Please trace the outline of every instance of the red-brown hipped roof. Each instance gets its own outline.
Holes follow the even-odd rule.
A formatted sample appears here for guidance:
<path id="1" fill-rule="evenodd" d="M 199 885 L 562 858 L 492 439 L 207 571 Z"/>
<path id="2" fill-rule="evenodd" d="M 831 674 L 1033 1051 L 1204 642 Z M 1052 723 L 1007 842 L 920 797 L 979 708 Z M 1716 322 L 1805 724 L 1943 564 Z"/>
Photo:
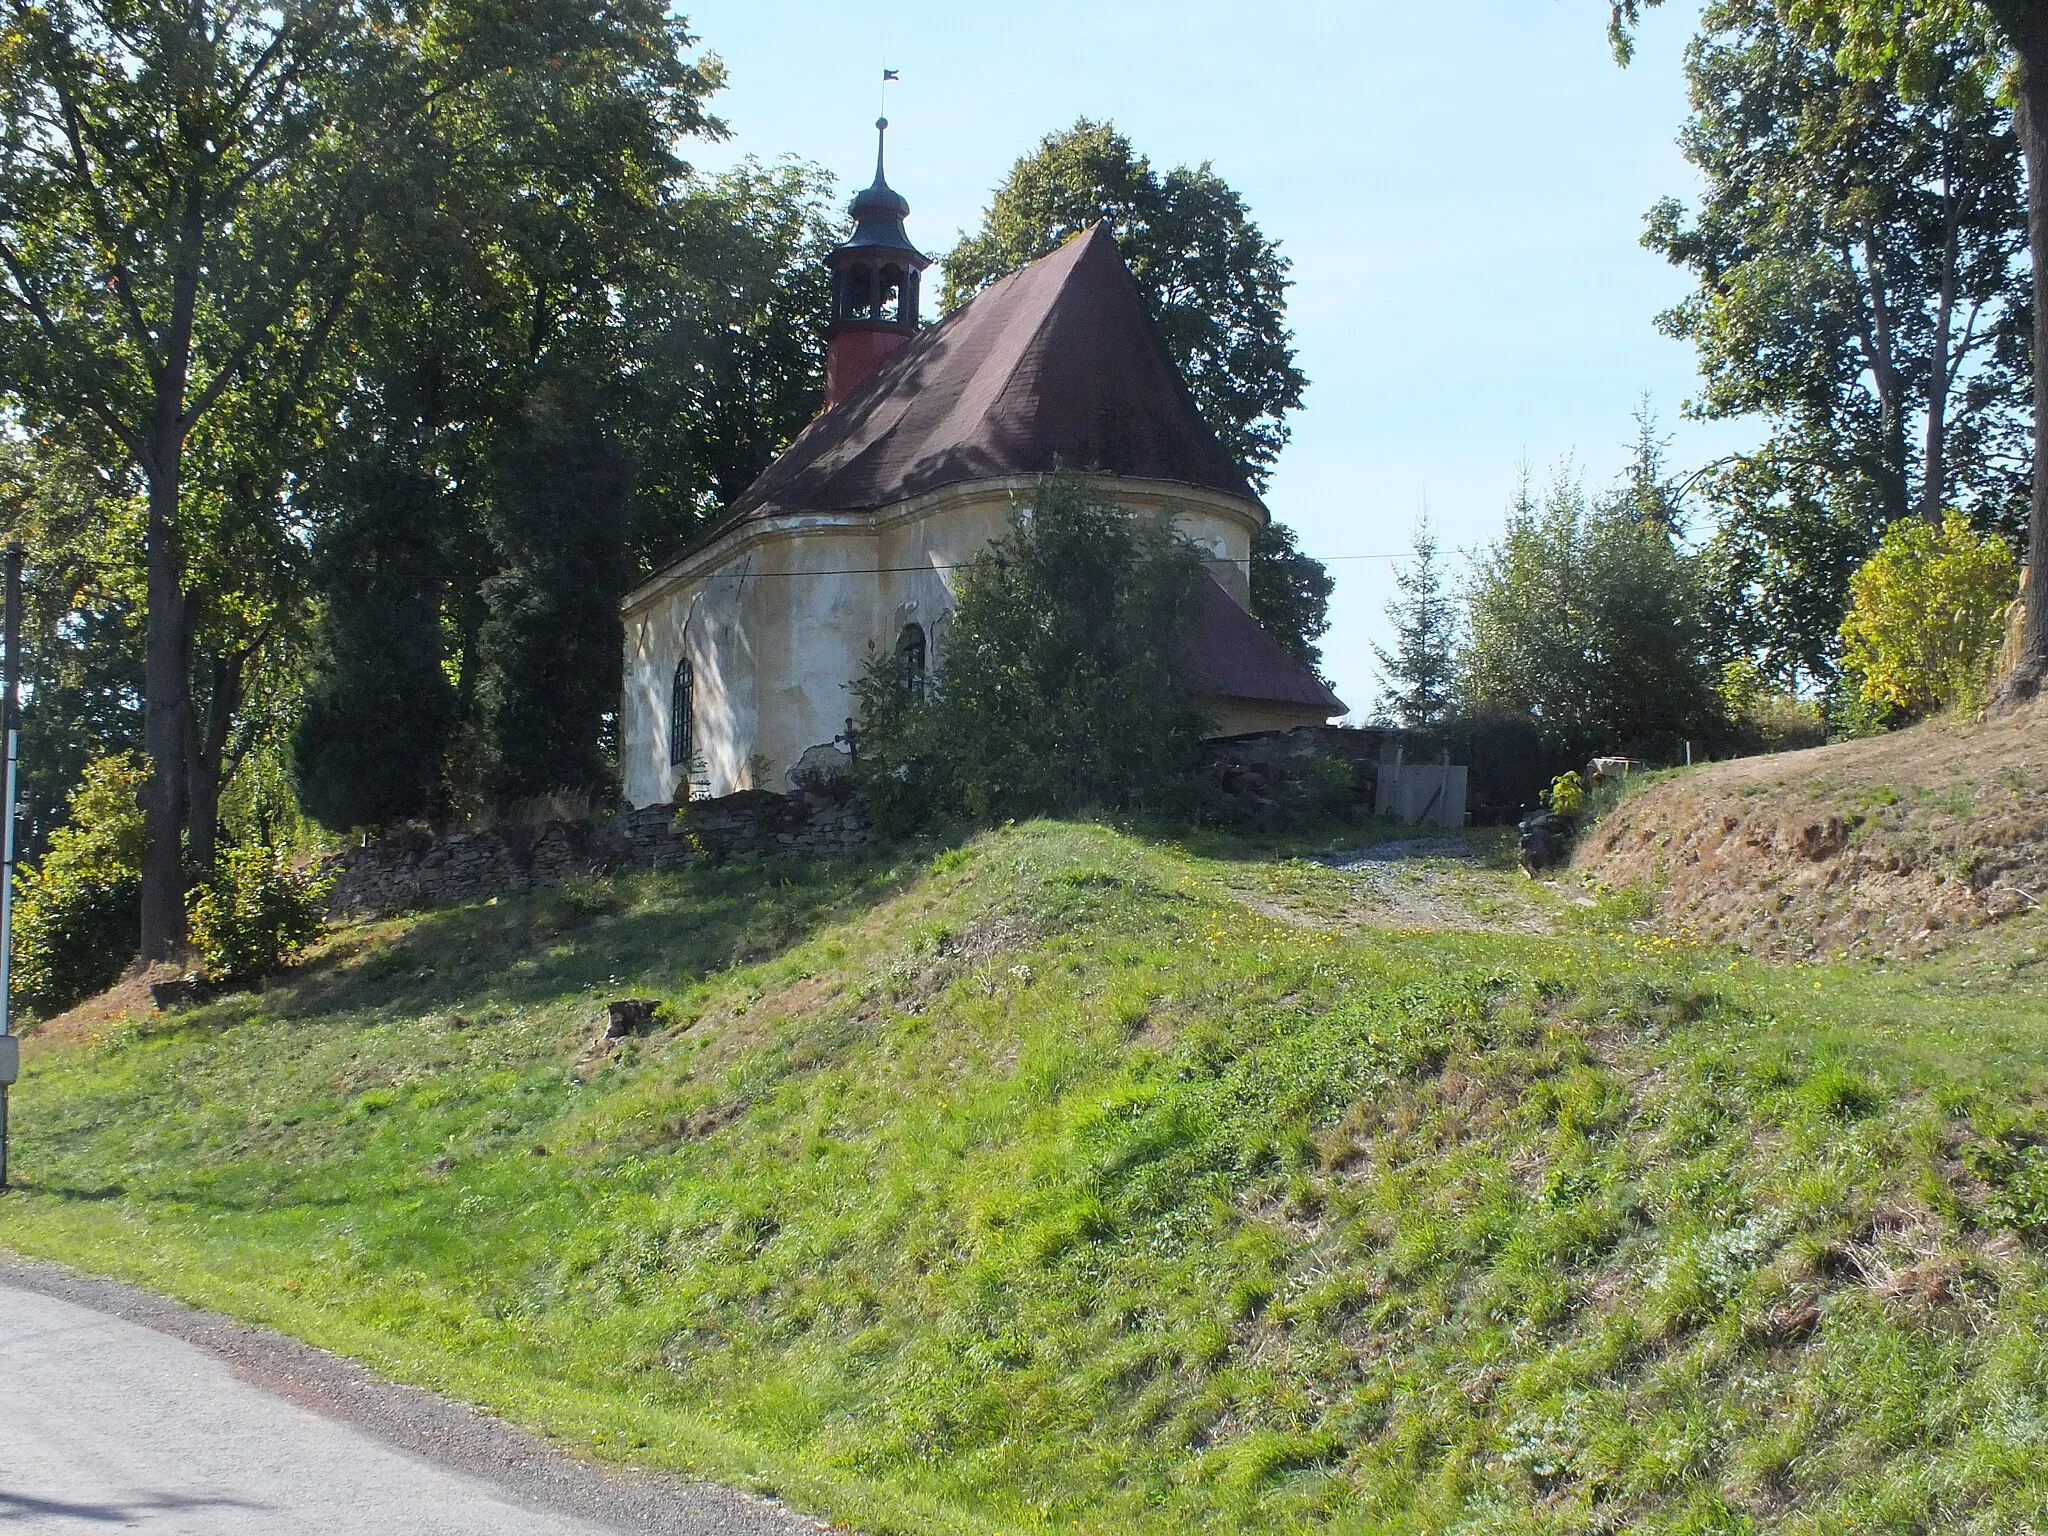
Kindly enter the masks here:
<path id="1" fill-rule="evenodd" d="M 1188 684 L 1202 696 L 1296 705 L 1319 710 L 1325 718 L 1346 713 L 1346 707 L 1303 661 L 1285 650 L 1211 578 L 1204 579 L 1198 599 L 1200 606 L 1186 656 Z"/>
<path id="2" fill-rule="evenodd" d="M 1256 500 L 1241 472 L 1202 421 L 1105 226 L 1099 225 L 1040 260 L 999 281 L 895 352 L 839 403 L 816 419 L 733 505 L 727 521 L 774 512 L 855 510 L 882 507 L 952 483 L 1069 468 L 1125 477 L 1177 482 Z"/>

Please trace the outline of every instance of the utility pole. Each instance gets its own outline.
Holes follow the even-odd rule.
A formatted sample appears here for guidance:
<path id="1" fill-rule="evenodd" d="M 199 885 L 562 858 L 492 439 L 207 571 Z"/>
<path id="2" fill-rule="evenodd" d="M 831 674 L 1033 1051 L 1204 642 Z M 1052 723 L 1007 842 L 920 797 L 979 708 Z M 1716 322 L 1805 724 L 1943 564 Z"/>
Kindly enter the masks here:
<path id="1" fill-rule="evenodd" d="M 21 588 L 24 548 L 18 540 L 9 542 L 5 551 L 4 667 L 4 728 L 5 732 L 4 833 L 0 833 L 0 1191 L 8 1187 L 8 1089 L 19 1077 L 19 1043 L 11 1031 L 12 912 L 16 855 L 16 816 L 20 723 L 18 700 L 20 672 Z"/>

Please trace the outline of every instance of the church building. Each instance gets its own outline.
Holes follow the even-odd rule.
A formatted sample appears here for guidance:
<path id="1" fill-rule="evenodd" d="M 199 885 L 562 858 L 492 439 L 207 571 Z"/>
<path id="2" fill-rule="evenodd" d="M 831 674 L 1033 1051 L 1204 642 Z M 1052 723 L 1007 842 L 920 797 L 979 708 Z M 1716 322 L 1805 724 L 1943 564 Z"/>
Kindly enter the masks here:
<path id="1" fill-rule="evenodd" d="M 624 598 L 625 684 L 621 721 L 623 797 L 635 807 L 756 789 L 786 792 L 799 765 L 841 750 L 854 704 L 851 687 L 873 649 L 893 652 L 912 678 L 943 667 L 954 589 L 967 565 L 1028 506 L 1041 477 L 1062 466 L 1100 477 L 1110 498 L 1133 514 L 1165 517 L 1206 555 L 1211 576 L 1188 655 L 1188 675 L 1219 737 L 1324 723 L 1346 708 L 1305 665 L 1275 644 L 1247 613 L 1250 545 L 1270 515 L 1198 414 L 1106 226 L 1098 226 L 986 289 L 934 326 L 919 327 L 919 280 L 930 262 L 909 242 L 906 200 L 886 184 L 879 147 L 874 183 L 852 201 L 853 232 L 826 259 L 834 280 L 824 409 L 716 522 Z"/>

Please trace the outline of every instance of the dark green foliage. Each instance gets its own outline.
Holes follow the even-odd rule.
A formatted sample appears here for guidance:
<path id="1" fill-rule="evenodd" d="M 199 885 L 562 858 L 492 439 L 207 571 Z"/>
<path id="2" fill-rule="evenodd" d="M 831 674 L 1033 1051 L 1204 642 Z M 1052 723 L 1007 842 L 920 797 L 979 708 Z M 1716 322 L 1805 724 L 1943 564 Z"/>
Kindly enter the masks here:
<path id="1" fill-rule="evenodd" d="M 621 689 L 621 633 L 617 601 L 625 588 L 624 511 L 631 470 L 595 413 L 592 391 L 573 382 L 549 384 L 538 391 L 497 461 L 491 538 L 498 568 L 484 585 L 477 711 L 481 777 L 486 790 L 500 802 L 565 790 L 598 794 L 610 788 L 614 758 L 606 732 Z"/>
<path id="2" fill-rule="evenodd" d="M 1557 775 L 1585 762 L 1584 757 L 1548 733 L 1543 722 L 1526 713 L 1466 712 L 1457 714 L 1438 729 L 1423 734 L 1411 757 L 1417 761 L 1431 761 L 1448 751 L 1450 762 L 1468 765 L 1468 809 L 1477 825 L 1499 825 L 1513 822 L 1523 813 L 1541 806 L 1543 794 Z"/>
<path id="3" fill-rule="evenodd" d="M 323 923 L 327 884 L 308 870 L 295 869 L 278 850 L 253 844 L 227 850 L 211 878 L 190 893 L 190 936 L 209 980 L 241 984 L 275 972 L 320 934 Z"/>
<path id="4" fill-rule="evenodd" d="M 911 690 L 894 655 L 876 654 L 858 684 L 859 778 L 874 814 L 898 828 L 940 816 L 1000 817 L 1089 806 L 1158 806 L 1178 792 L 1191 765 L 1204 723 L 1180 669 L 1202 572 L 1198 554 L 1162 526 L 1119 509 L 1081 476 L 1060 472 L 1041 482 L 1033 502 L 966 572 L 936 668 L 920 695 Z"/>
<path id="5" fill-rule="evenodd" d="M 1159 174 L 1113 125 L 1080 119 L 1067 131 L 1046 135 L 1035 152 L 1018 160 L 986 210 L 981 231 L 964 237 L 944 258 L 944 306 L 954 308 L 984 286 L 1053 250 L 1071 236 L 1107 220 L 1141 291 L 1148 296 L 1169 352 L 1185 379 L 1206 422 L 1259 488 L 1289 436 L 1286 414 L 1298 408 L 1307 381 L 1298 369 L 1285 315 L 1288 261 L 1251 219 L 1240 195 L 1204 164 Z"/>
<path id="6" fill-rule="evenodd" d="M 19 770 L 21 856 L 32 863 L 46 847 L 49 834 L 64 822 L 66 803 L 91 761 L 141 749 L 140 603 L 136 585 L 104 558 L 97 529 L 133 507 L 118 479 L 97 473 L 83 455 L 0 440 L 0 513 L 9 536 L 21 539 L 26 547 L 22 729 Z"/>
<path id="7" fill-rule="evenodd" d="M 369 827 L 435 814 L 443 802 L 443 762 L 455 716 L 455 691 L 445 669 L 441 609 L 445 578 L 443 491 L 428 474 L 388 454 L 346 467 L 330 478 L 337 507 L 316 542 L 316 582 L 323 601 L 314 666 L 291 747 L 294 781 L 302 809 L 331 829 Z"/>
<path id="8" fill-rule="evenodd" d="M 96 756 L 140 750 L 142 684 L 136 607 L 122 595 L 77 593 L 65 608 L 54 611 L 43 603 L 50 590 L 32 566 L 26 596 L 33 636 L 25 635 L 23 681 L 27 702 L 23 707 L 19 773 L 22 851 L 25 857 L 37 857 L 62 821 L 67 797 Z"/>
<path id="9" fill-rule="evenodd" d="M 1474 714 L 1527 718 L 1549 748 L 1568 756 L 1604 750 L 1672 755 L 1687 738 L 1717 734 L 1723 727 L 1690 567 L 1662 525 L 1640 519 L 1625 493 L 1591 506 L 1575 474 L 1561 468 L 1539 506 L 1525 475 L 1501 539 L 1479 560 L 1468 599 L 1469 640 L 1459 660 L 1461 705 Z"/>
<path id="10" fill-rule="evenodd" d="M 1631 458 L 1620 474 L 1609 502 L 1618 510 L 1626 510 L 1637 522 L 1660 528 L 1674 540 L 1682 539 L 1687 518 L 1681 504 L 1679 483 L 1666 474 L 1666 456 L 1671 439 L 1661 434 L 1649 393 L 1644 392 L 1632 417 L 1637 430 Z"/>
<path id="11" fill-rule="evenodd" d="M 1763 680 L 1787 691 L 1836 678 L 1840 627 L 1849 602 L 1849 578 L 1874 550 L 1885 526 L 1879 502 L 1844 487 L 1815 486 L 1804 474 L 1768 455 L 1738 459 L 1704 478 L 1701 489 L 1717 524 L 1701 550 L 1698 568 L 1708 641 L 1716 657 L 1750 657 Z"/>
<path id="12" fill-rule="evenodd" d="M 766 168 L 750 160 L 715 178 L 693 176 L 667 207 L 660 268 L 627 294 L 623 344 L 630 353 L 618 391 L 621 439 L 636 467 L 628 535 L 631 567 L 641 574 L 669 560 L 680 542 L 737 497 L 821 408 L 825 332 L 830 310 L 830 282 L 822 258 L 840 236 L 830 174 L 811 164 L 785 161 Z"/>
<path id="13" fill-rule="evenodd" d="M 1424 730 L 1440 725 L 1449 713 L 1455 680 L 1456 615 L 1452 597 L 1446 590 L 1435 536 L 1426 516 L 1418 520 L 1413 540 L 1413 559 L 1396 576 L 1400 596 L 1389 604 L 1386 612 L 1395 629 L 1395 650 L 1372 647 L 1386 687 L 1379 708 L 1405 729 Z"/>
<path id="14" fill-rule="evenodd" d="M 412 421 L 370 423 L 357 408 L 395 372 L 430 379 L 435 402 L 510 380 L 515 403 L 530 382 L 532 365 L 594 308 L 617 335 L 629 332 L 606 305 L 671 256 L 657 247 L 665 194 L 687 173 L 674 151 L 687 135 L 722 131 L 702 108 L 723 77 L 666 6 L 642 0 L 590 5 L 390 7 L 347 0 L 320 7 L 130 6 L 82 0 L 10 15 L 0 105 L 0 417 L 39 446 L 77 450 L 113 490 L 83 530 L 98 565 L 118 578 L 120 622 L 144 629 L 152 775 L 144 927 L 151 956 L 168 955 L 180 937 L 185 867 L 211 864 L 221 805 L 239 765 L 276 755 L 303 676 L 300 489 L 319 465 L 343 461 L 382 436 L 413 442 Z M 125 704 L 90 719 L 95 683 L 80 666 L 85 694 L 38 690 L 59 768 L 37 765 L 39 805 L 92 731 L 101 751 L 127 743 Z M 407 693 L 376 672 L 381 635 L 355 636 L 364 671 L 327 701 L 347 716 L 369 696 Z M 435 406 L 424 425 L 488 447 L 491 421 Z M 459 485 L 478 467 L 459 453 L 429 467 Z M 408 810 L 425 775 L 408 766 L 390 788 Z M 389 805 L 325 810 L 332 817 L 386 813 Z M 399 648 L 408 678 L 421 676 L 410 641 Z M 416 756 L 431 757 L 432 718 Z"/>
<path id="15" fill-rule="evenodd" d="M 51 833 L 48 850 L 34 869 L 19 877 L 15 908 L 11 987 L 14 1005 L 43 1016 L 56 1014 L 113 983 L 137 948 L 144 831 L 138 796 L 146 775 L 137 757 L 126 754 L 91 761 L 67 804 L 67 824 Z"/>
<path id="16" fill-rule="evenodd" d="M 1295 532 L 1285 524 L 1270 520 L 1252 542 L 1249 572 L 1251 612 L 1271 639 L 1319 672 L 1322 656 L 1318 641 L 1329 629 L 1328 603 L 1335 584 L 1324 565 L 1299 550 Z"/>
<path id="17" fill-rule="evenodd" d="M 540 179 L 553 190 L 506 211 L 489 199 L 463 209 L 462 227 L 430 214 L 397 229 L 378 255 L 384 300 L 361 317 L 362 369 L 345 413 L 352 447 L 361 455 L 396 442 L 444 489 L 435 511 L 445 581 L 441 639 L 456 712 L 445 761 L 447 809 L 468 813 L 556 788 L 601 792 L 611 773 L 610 717 L 617 697 L 616 603 L 630 580 L 657 565 L 747 484 L 815 412 L 822 380 L 823 250 L 832 242 L 826 177 L 811 165 L 741 166 L 717 178 L 700 176 L 643 144 L 621 150 L 613 136 L 634 114 L 583 109 L 550 109 L 558 132 L 576 131 L 580 170 L 548 153 L 525 165 L 516 134 L 503 149 L 508 186 Z M 622 158 L 643 176 L 615 186 L 608 178 Z"/>

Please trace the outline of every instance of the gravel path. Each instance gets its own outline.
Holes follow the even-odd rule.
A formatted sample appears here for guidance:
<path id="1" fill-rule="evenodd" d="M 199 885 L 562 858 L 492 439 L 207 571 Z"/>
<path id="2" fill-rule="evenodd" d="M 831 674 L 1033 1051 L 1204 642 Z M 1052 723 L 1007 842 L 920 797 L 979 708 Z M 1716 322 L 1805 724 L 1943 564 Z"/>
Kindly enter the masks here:
<path id="1" fill-rule="evenodd" d="M 115 1282 L 80 1277 L 55 1266 L 0 1256 L 0 1532 L 72 1533 L 115 1529 L 214 1536 L 291 1532 L 335 1536 L 605 1536 L 609 1533 L 669 1533 L 673 1536 L 786 1536 L 825 1529 L 769 1501 L 713 1485 L 599 1469 L 474 1409 L 421 1390 L 386 1383 L 359 1366 L 281 1335 L 186 1307 Z"/>
<path id="2" fill-rule="evenodd" d="M 1285 863 L 1241 873 L 1229 893 L 1240 903 L 1277 921 L 1325 932 L 1346 932 L 1358 929 L 1550 933 L 1555 929 L 1554 919 L 1517 870 L 1502 861 L 1505 844 L 1473 837 L 1418 836 L 1305 855 L 1299 863 L 1322 866 L 1339 877 L 1303 878 Z"/>
<path id="3" fill-rule="evenodd" d="M 1377 865 L 1429 858 L 1478 860 L 1483 851 L 1465 839 L 1437 838 L 1418 838 L 1383 842 L 1347 851 L 1314 856 L 1314 861 L 1342 871 L 1353 872 L 1369 869 Z"/>

